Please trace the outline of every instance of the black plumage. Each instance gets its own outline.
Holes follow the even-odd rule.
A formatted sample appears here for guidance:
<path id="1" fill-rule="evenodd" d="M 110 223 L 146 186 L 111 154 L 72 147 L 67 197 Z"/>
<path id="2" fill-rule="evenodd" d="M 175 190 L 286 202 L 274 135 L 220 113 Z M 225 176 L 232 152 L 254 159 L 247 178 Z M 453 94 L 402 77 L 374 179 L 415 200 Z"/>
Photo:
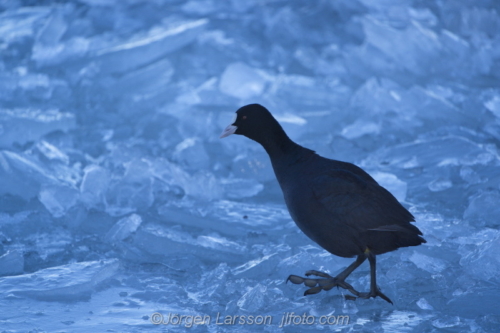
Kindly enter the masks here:
<path id="1" fill-rule="evenodd" d="M 281 126 L 266 108 L 257 104 L 251 104 L 238 109 L 236 120 L 223 131 L 221 138 L 234 133 L 243 135 L 261 144 L 269 155 L 276 176 L 283 193 L 286 204 L 293 220 L 306 235 L 332 254 L 343 257 L 357 257 L 356 261 L 336 277 L 317 271 L 307 271 L 306 276 L 315 275 L 321 279 L 304 278 L 292 275 L 287 279 L 296 284 L 303 283 L 311 288 L 304 294 L 312 294 L 338 286 L 347 289 L 357 296 L 366 298 L 379 296 L 392 303 L 388 297 L 381 293 L 376 284 L 376 265 L 375 256 L 403 247 L 420 245 L 425 242 L 419 229 L 411 223 L 415 220 L 411 213 L 399 203 L 391 193 L 381 186 L 365 171 L 353 164 L 321 157 L 314 152 L 295 143 L 287 135 Z M 345 282 L 345 278 L 366 259 L 370 261 L 371 273 L 371 284 L 369 293 L 360 293 Z"/>

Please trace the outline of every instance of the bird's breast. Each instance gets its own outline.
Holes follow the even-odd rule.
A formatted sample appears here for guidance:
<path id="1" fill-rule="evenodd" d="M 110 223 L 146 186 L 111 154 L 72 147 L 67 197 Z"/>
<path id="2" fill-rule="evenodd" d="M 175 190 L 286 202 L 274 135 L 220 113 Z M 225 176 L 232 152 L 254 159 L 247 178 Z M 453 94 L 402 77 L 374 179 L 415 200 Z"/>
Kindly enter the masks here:
<path id="1" fill-rule="evenodd" d="M 316 197 L 309 183 L 304 179 L 301 181 L 294 181 L 290 183 L 280 183 L 283 193 L 286 205 L 292 218 L 301 231 L 312 240 L 331 253 L 343 257 L 351 257 L 359 253 L 362 246 L 358 241 L 350 228 L 336 219 L 331 213 Z"/>
<path id="2" fill-rule="evenodd" d="M 307 236 L 316 241 L 321 234 L 322 230 L 329 226 L 325 225 L 327 217 L 324 210 L 315 199 L 311 188 L 301 182 L 295 182 L 295 184 L 291 186 L 286 186 L 282 187 L 285 202 L 291 217 L 297 225 Z"/>

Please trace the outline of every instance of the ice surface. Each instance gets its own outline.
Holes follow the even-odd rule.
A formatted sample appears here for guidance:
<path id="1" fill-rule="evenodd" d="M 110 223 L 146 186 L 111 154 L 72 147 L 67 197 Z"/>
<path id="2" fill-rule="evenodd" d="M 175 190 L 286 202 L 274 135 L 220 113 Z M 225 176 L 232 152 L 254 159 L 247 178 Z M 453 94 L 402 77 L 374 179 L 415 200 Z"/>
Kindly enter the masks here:
<path id="1" fill-rule="evenodd" d="M 226 193 L 227 197 L 232 199 L 239 198 L 253 197 L 263 190 L 264 186 L 261 184 L 252 180 L 244 179 L 222 179 L 220 183 L 224 186 L 224 190 Z"/>
<path id="2" fill-rule="evenodd" d="M 402 88 L 397 83 L 385 78 L 379 80 L 375 78 L 370 78 L 354 93 L 351 99 L 351 106 L 367 109 L 372 113 L 381 112 L 386 112 L 399 109 L 398 105 L 402 98 Z"/>
<path id="3" fill-rule="evenodd" d="M 500 224 L 500 212 L 499 208 L 496 204 L 500 199 L 500 193 L 497 191 L 486 191 L 478 193 L 470 198 L 470 203 L 464 212 L 463 218 L 470 223 L 480 226 L 498 227 Z"/>
<path id="4" fill-rule="evenodd" d="M 219 85 L 220 90 L 224 93 L 237 98 L 244 99 L 248 99 L 258 97 L 263 91 L 265 87 L 266 81 L 264 76 L 254 69 L 243 63 L 237 62 L 239 63 L 233 63 L 228 66 L 222 74 Z"/>
<path id="5" fill-rule="evenodd" d="M 231 169 L 235 176 L 243 178 L 247 178 L 254 179 L 260 181 L 269 181 L 275 178 L 269 158 L 266 153 L 261 151 L 253 152 L 250 153 L 237 155 L 233 161 L 234 161 Z"/>
<path id="6" fill-rule="evenodd" d="M 134 233 L 142 223 L 142 217 L 136 214 L 131 214 L 130 216 L 123 218 L 116 222 L 116 223 L 108 232 L 105 237 L 110 241 L 114 243 L 115 242 L 123 241 Z"/>
<path id="7" fill-rule="evenodd" d="M 4 298 L 14 298 L 23 297 L 32 298 L 45 301 L 71 301 L 85 299 L 89 298 L 95 287 L 115 275 L 119 267 L 119 261 L 115 259 L 101 261 L 85 262 L 76 263 L 44 269 L 31 274 L 27 274 L 13 277 L 5 277 L 0 279 L 4 293 Z"/>
<path id="8" fill-rule="evenodd" d="M 352 139 L 360 137 L 367 134 L 373 134 L 375 135 L 379 133 L 381 129 L 379 125 L 375 123 L 369 122 L 360 121 L 356 121 L 356 122 L 352 124 L 347 126 L 342 130 L 341 135 L 348 139 Z"/>
<path id="9" fill-rule="evenodd" d="M 143 252 L 141 260 L 147 262 L 164 262 L 176 257 L 183 257 L 197 253 L 200 260 L 211 262 L 221 262 L 236 261 L 235 253 L 240 258 L 245 258 L 246 247 L 228 239 L 215 234 L 209 235 L 191 233 L 181 230 L 181 228 L 170 228 L 157 224 L 149 224 L 140 229 L 133 238 L 133 245 Z"/>
<path id="10" fill-rule="evenodd" d="M 5 194 L 13 194 L 24 198 L 29 199 L 37 195 L 42 185 L 53 185 L 59 182 L 44 168 L 26 156 L 21 155 L 10 151 L 5 150 L 0 152 L 0 161 L 1 165 L 0 174 L 0 182 L 1 186 L 0 193 Z"/>
<path id="11" fill-rule="evenodd" d="M 416 21 L 410 21 L 408 25 L 403 29 L 395 29 L 386 23 L 369 16 L 362 20 L 367 42 L 373 45 L 379 49 L 392 59 L 395 63 L 416 75 L 420 75 L 428 70 L 437 58 L 441 47 L 438 37 L 435 32 L 422 26 Z M 399 46 L 394 48 L 394 43 Z"/>
<path id="12" fill-rule="evenodd" d="M 447 265 L 444 261 L 438 258 L 434 258 L 417 252 L 415 252 L 410 256 L 409 260 L 415 264 L 419 268 L 429 272 L 430 273 L 435 274 L 440 272 L 446 269 Z"/>
<path id="13" fill-rule="evenodd" d="M 401 180 L 396 176 L 392 174 L 377 171 L 370 174 L 379 184 L 387 189 L 400 201 L 405 201 L 406 197 L 407 189 L 407 184 Z"/>
<path id="14" fill-rule="evenodd" d="M 237 302 L 238 307 L 246 311 L 253 312 L 261 310 L 263 306 L 267 305 L 265 300 L 267 292 L 267 287 L 260 284 L 258 284 L 254 287 L 253 287 L 240 298 Z"/>
<path id="15" fill-rule="evenodd" d="M 498 280 L 499 274 L 499 267 L 500 269 L 499 260 L 500 256 L 498 255 L 499 249 L 500 237 L 497 230 L 497 235 L 494 237 L 480 244 L 472 251 L 463 256 L 460 262 L 467 270 L 468 274 L 470 274 L 481 280 Z"/>
<path id="16" fill-rule="evenodd" d="M 332 104 L 337 106 L 344 105 L 350 91 L 349 87 L 343 85 L 334 81 L 330 86 L 318 81 L 314 77 L 303 75 L 292 74 L 290 75 L 280 75 L 273 83 L 271 90 L 278 98 L 283 100 L 292 105 L 296 105 L 308 110 L 329 109 Z"/>
<path id="17" fill-rule="evenodd" d="M 23 273 L 24 267 L 24 258 L 22 252 L 18 250 L 13 250 L 3 254 L 0 258 L 0 276 L 17 275 Z"/>
<path id="18" fill-rule="evenodd" d="M 205 0 L 147 1 L 85 0 L 77 1 L 0 1 L 0 251 L 1 331 L 85 332 L 96 331 L 151 332 L 153 313 L 211 316 L 211 323 L 189 327 L 202 332 L 262 331 L 269 332 L 497 332 L 500 325 L 499 253 L 500 199 L 500 12 L 497 1 L 360 0 L 310 1 L 227 1 Z M 377 256 L 377 284 L 394 302 L 394 307 L 378 299 L 347 301 L 341 288 L 303 297 L 304 287 L 284 283 L 289 275 L 316 269 L 336 275 L 354 260 L 333 256 L 308 239 L 292 222 L 267 154 L 258 144 L 237 134 L 220 141 L 219 133 L 233 118 L 235 110 L 247 103 L 261 103 L 270 109 L 293 140 L 327 157 L 359 164 L 410 210 L 428 243 Z M 350 315 L 348 325 L 278 325 L 285 313 L 300 315 Z M 219 325 L 214 322 L 218 313 L 222 316 L 272 316 L 272 324 Z M 347 279 L 361 292 L 369 289 L 369 268 L 366 262 Z M 188 327 L 168 323 L 158 330 L 183 331 Z"/>
<path id="19" fill-rule="evenodd" d="M 44 185 L 41 189 L 39 195 L 39 200 L 52 215 L 57 218 L 64 216 L 69 209 L 75 205 L 79 197 L 78 194 L 79 194 L 77 190 L 68 186 L 64 185 Z"/>
<path id="20" fill-rule="evenodd" d="M 89 208 L 96 208 L 98 209 L 104 207 L 104 199 L 110 180 L 110 176 L 108 170 L 97 165 L 91 164 L 85 168 L 83 178 L 80 185 L 80 193 L 81 191 L 80 200 Z"/>
<path id="21" fill-rule="evenodd" d="M 417 304 L 421 309 L 426 310 L 434 310 L 434 308 L 429 304 L 425 298 L 422 298 L 417 301 Z"/>
<path id="22" fill-rule="evenodd" d="M 53 11 L 51 15 L 44 23 L 42 28 L 38 31 L 37 41 L 43 44 L 50 45 L 58 43 L 66 31 L 67 27 L 62 10 L 64 10 L 64 7 L 56 7 Z"/>
<path id="23" fill-rule="evenodd" d="M 438 192 L 449 189 L 449 188 L 453 187 L 453 183 L 448 179 L 439 178 L 430 182 L 428 185 L 429 190 L 433 192 Z"/>
<path id="24" fill-rule="evenodd" d="M 165 205 L 158 208 L 158 213 L 164 218 L 172 223 L 193 227 L 202 227 L 224 235 L 237 236 L 241 237 L 250 234 L 258 241 L 261 237 L 270 238 L 280 235 L 283 231 L 290 216 L 283 207 L 279 206 L 269 205 L 264 207 L 257 204 L 249 204 L 237 201 L 219 200 L 211 203 L 209 207 L 204 203 L 200 203 L 194 207 L 194 202 L 188 202 L 180 203 L 174 202 Z M 206 221 L 211 221 L 208 225 Z M 265 228 L 265 232 L 260 229 Z"/>
<path id="25" fill-rule="evenodd" d="M 32 37 L 34 33 L 34 27 L 37 23 L 42 21 L 46 17 L 50 11 L 50 9 L 46 7 L 21 7 L 21 8 L 3 12 L 0 17 L 0 32 L 1 38 L 4 43 L 11 43 L 23 38 Z"/>
<path id="26" fill-rule="evenodd" d="M 105 197 L 106 207 L 106 211 L 113 216 L 120 216 L 138 210 L 146 209 L 151 206 L 154 200 L 154 196 L 152 188 L 152 176 L 150 172 L 150 163 L 146 160 L 133 160 L 123 165 L 124 169 L 123 177 L 111 181 Z"/>
<path id="27" fill-rule="evenodd" d="M 210 162 L 209 157 L 203 145 L 203 142 L 198 138 L 186 138 L 176 146 L 173 155 L 174 160 L 178 162 L 181 166 L 185 168 L 194 170 L 207 169 Z"/>
<path id="28" fill-rule="evenodd" d="M 154 94 L 161 94 L 161 87 L 163 87 L 169 83 L 171 77 L 174 72 L 171 62 L 167 59 L 163 59 L 130 72 L 122 76 L 118 79 L 110 82 L 104 80 L 106 89 L 118 96 L 121 95 L 131 95 L 127 97 L 132 101 L 144 100 Z"/>
<path id="29" fill-rule="evenodd" d="M 122 73 L 149 63 L 162 57 L 171 52 L 175 51 L 192 42 L 208 23 L 207 19 L 200 19 L 200 20 L 181 22 L 176 23 L 172 26 L 166 25 L 161 25 L 153 27 L 148 31 L 131 37 L 129 40 L 105 47 L 96 53 L 97 61 L 101 70 L 107 73 Z"/>
<path id="30" fill-rule="evenodd" d="M 0 123 L 1 127 L 0 136 L 0 147 L 9 147 L 14 143 L 22 144 L 39 139 L 44 135 L 53 131 L 67 131 L 75 127 L 75 115 L 68 113 L 63 113 L 57 110 L 21 109 L 0 109 Z"/>
<path id="31" fill-rule="evenodd" d="M 500 96 L 493 96 L 493 97 L 484 103 L 485 107 L 492 112 L 495 116 L 500 118 Z"/>
<path id="32" fill-rule="evenodd" d="M 20 66 L 10 71 L 0 72 L 0 85 L 1 89 L 0 94 L 0 100 L 8 105 L 14 103 L 17 107 L 11 112 L 11 116 L 18 114 L 21 118 L 23 113 L 29 114 L 30 110 L 22 110 L 21 107 L 32 107 L 30 100 L 49 101 L 52 99 L 58 99 L 61 103 L 68 99 L 69 90 L 66 82 L 60 79 L 54 78 L 42 73 L 35 73 L 28 71 L 28 67 Z M 32 110 L 32 115 L 36 116 L 35 110 Z M 70 113 L 65 116 L 72 116 Z M 5 113 L 2 118 L 6 117 Z"/>

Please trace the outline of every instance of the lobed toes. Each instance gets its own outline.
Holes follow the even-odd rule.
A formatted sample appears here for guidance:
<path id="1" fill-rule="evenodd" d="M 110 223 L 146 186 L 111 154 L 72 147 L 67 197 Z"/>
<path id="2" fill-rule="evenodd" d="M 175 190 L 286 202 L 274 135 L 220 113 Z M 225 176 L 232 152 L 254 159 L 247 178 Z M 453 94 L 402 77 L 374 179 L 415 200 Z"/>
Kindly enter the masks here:
<path id="1" fill-rule="evenodd" d="M 290 281 L 291 282 L 295 284 L 302 284 L 306 279 L 299 276 L 294 275 L 290 275 L 287 279 L 286 282 Z"/>
<path id="2" fill-rule="evenodd" d="M 319 281 L 315 279 L 304 279 L 304 285 L 310 287 L 316 287 L 314 286 L 318 285 L 318 283 Z"/>
<path id="3" fill-rule="evenodd" d="M 325 284 L 321 285 L 323 289 L 323 290 L 328 291 L 332 289 L 332 288 L 336 286 L 336 284 L 332 283 L 331 284 L 331 280 L 329 284 Z"/>
<path id="4" fill-rule="evenodd" d="M 305 278 L 298 276 L 294 275 L 290 275 L 287 279 L 286 282 L 290 281 L 291 282 L 295 284 L 303 284 L 308 287 L 315 287 L 319 284 L 323 282 L 325 280 L 315 279 Z"/>
<path id="5" fill-rule="evenodd" d="M 344 289 L 349 290 L 354 290 L 353 286 L 348 283 L 344 281 L 340 281 L 336 283 L 338 284 L 337 285 Z"/>
<path id="6" fill-rule="evenodd" d="M 313 275 L 325 278 L 333 278 L 333 277 L 326 273 L 314 270 L 310 270 L 305 273 L 306 277 L 307 276 Z"/>
<path id="7" fill-rule="evenodd" d="M 323 290 L 327 291 L 331 289 L 336 286 L 347 290 L 353 294 L 358 297 L 367 298 L 379 296 L 385 300 L 392 304 L 392 301 L 379 291 L 378 291 L 377 295 L 370 293 L 360 293 L 353 288 L 350 284 L 344 281 L 337 278 L 332 277 L 327 274 L 317 271 L 311 270 L 306 272 L 306 276 L 312 275 L 324 277 L 325 278 L 319 279 L 306 278 L 294 275 L 290 275 L 287 279 L 286 282 L 290 281 L 294 284 L 303 284 L 308 287 L 311 287 L 304 294 L 304 296 L 309 295 L 316 294 Z M 353 299 L 354 296 L 344 296 L 348 299 Z"/>
<path id="8" fill-rule="evenodd" d="M 332 279 L 318 279 L 317 281 L 318 285 L 323 287 L 325 290 L 329 290 L 333 288 L 336 284 L 334 280 Z M 326 289 L 327 288 L 329 289 Z"/>
<path id="9" fill-rule="evenodd" d="M 304 296 L 315 294 L 319 293 L 322 289 L 322 288 L 323 287 L 320 286 L 316 287 L 309 289 L 304 292 Z"/>
<path id="10" fill-rule="evenodd" d="M 346 291 L 347 290 L 353 294 L 358 297 L 360 297 L 360 295 L 361 293 L 356 290 L 355 289 L 351 287 L 352 288 L 347 289 L 346 287 Z"/>
<path id="11" fill-rule="evenodd" d="M 305 278 L 298 276 L 294 275 L 290 275 L 287 279 L 286 282 L 290 281 L 291 282 L 295 284 L 303 284 L 308 287 L 314 287 L 318 285 L 318 283 L 322 280 Z"/>

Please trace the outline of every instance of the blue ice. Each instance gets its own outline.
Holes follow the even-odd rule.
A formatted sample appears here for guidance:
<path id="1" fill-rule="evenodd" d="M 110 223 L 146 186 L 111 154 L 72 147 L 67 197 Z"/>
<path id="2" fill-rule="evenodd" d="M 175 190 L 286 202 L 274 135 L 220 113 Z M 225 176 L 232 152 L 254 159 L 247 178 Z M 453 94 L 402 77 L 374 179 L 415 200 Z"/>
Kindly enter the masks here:
<path id="1" fill-rule="evenodd" d="M 500 7 L 497 0 L 470 1 L 364 0 L 309 1 L 164 0 L 148 1 L 88 0 L 72 1 L 0 1 L 0 327 L 2 332 L 176 331 L 217 332 L 244 331 L 289 332 L 498 332 L 500 325 L 500 156 Z M 390 305 L 378 299 L 347 301 L 341 289 L 303 297 L 303 287 L 284 283 L 287 276 L 313 269 L 337 274 L 352 261 L 329 254 L 300 232 L 289 216 L 267 155 L 259 145 L 241 136 L 219 141 L 220 131 L 230 122 L 237 108 L 248 103 L 261 103 L 271 110 L 293 140 L 327 157 L 359 164 L 411 211 L 429 243 L 415 248 L 406 248 L 378 257 L 378 284 L 396 304 Z M 368 265 L 361 266 L 348 280 L 359 291 L 369 286 Z M 284 315 L 312 316 L 314 322 L 280 324 Z M 348 322 L 320 323 L 320 318 L 338 318 L 348 316 Z M 215 320 L 227 316 L 235 321 L 224 326 Z M 251 318 L 270 316 L 273 322 L 247 321 Z M 210 317 L 210 321 L 196 323 L 195 316 Z M 160 316 L 164 319 L 157 328 L 151 319 Z M 181 322 L 164 321 L 184 316 Z"/>

